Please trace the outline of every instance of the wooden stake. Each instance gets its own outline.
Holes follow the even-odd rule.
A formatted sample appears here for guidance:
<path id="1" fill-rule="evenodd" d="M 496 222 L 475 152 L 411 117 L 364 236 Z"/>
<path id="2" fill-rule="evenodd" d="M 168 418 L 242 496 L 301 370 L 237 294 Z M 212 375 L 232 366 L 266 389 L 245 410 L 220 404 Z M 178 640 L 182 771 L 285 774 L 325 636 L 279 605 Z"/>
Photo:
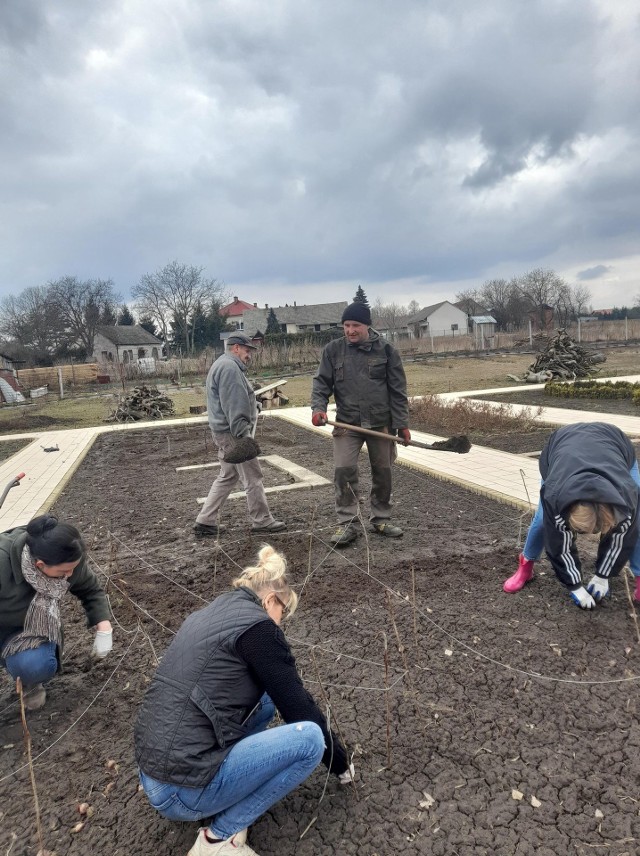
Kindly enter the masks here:
<path id="1" fill-rule="evenodd" d="M 388 646 L 386 633 L 382 631 L 384 647 L 385 692 L 386 720 L 386 735 L 387 757 L 387 768 L 391 769 L 391 716 L 390 707 L 389 684 Z"/>
<path id="2" fill-rule="evenodd" d="M 31 747 L 31 738 L 27 723 L 25 710 L 23 689 L 21 679 L 19 676 L 16 680 L 16 690 L 20 699 L 21 715 L 24 739 L 27 756 L 35 809 L 37 838 L 38 837 L 39 851 L 44 851 L 44 847 L 39 802 L 33 765 Z"/>
<path id="3" fill-rule="evenodd" d="M 631 610 L 630 614 L 634 622 L 638 644 L 640 644 L 640 627 L 638 622 L 638 618 L 629 583 L 629 574 L 628 569 L 625 569 L 624 575 L 625 587 Z"/>

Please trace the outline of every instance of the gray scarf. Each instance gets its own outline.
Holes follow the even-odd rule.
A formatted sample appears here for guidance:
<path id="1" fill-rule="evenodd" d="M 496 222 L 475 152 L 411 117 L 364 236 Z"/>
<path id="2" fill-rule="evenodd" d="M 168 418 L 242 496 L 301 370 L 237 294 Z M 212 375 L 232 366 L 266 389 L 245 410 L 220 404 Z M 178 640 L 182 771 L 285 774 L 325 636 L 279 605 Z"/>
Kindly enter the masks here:
<path id="1" fill-rule="evenodd" d="M 36 591 L 27 611 L 23 630 L 9 639 L 1 651 L 4 659 L 11 655 L 35 648 L 48 641 L 54 642 L 60 647 L 62 640 L 62 632 L 59 602 L 69 588 L 69 581 L 65 578 L 50 578 L 38 570 L 26 544 L 21 557 L 22 576 Z"/>

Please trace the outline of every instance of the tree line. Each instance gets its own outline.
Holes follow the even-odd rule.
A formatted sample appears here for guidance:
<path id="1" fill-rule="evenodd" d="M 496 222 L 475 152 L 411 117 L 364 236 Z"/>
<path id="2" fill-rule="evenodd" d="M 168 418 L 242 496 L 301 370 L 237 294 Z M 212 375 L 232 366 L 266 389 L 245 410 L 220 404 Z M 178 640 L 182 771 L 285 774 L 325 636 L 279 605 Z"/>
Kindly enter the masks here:
<path id="1" fill-rule="evenodd" d="M 74 276 L 65 276 L 41 286 L 27 288 L 18 295 L 10 295 L 0 300 L 0 346 L 5 354 L 35 365 L 46 365 L 55 360 L 68 359 L 84 360 L 92 356 L 97 329 L 102 326 L 139 324 L 179 353 L 191 354 L 219 341 L 219 333 L 227 328 L 226 321 L 218 312 L 230 299 L 223 283 L 205 276 L 203 268 L 172 261 L 154 273 L 144 274 L 132 291 L 135 315 L 123 300 L 111 279 L 80 279 Z"/>

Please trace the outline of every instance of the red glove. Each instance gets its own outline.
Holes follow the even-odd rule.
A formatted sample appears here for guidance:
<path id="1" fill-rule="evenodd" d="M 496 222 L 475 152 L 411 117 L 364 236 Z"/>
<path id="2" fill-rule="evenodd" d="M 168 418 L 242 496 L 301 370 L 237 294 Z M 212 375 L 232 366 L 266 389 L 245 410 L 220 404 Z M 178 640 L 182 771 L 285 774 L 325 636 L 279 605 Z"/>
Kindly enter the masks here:
<path id="1" fill-rule="evenodd" d="M 399 428 L 398 431 L 398 436 L 403 440 L 403 445 L 407 446 L 411 440 L 411 436 L 409 428 Z"/>
<path id="2" fill-rule="evenodd" d="M 326 412 L 314 412 L 312 416 L 312 424 L 317 427 L 323 426 L 327 424 L 328 417 Z"/>

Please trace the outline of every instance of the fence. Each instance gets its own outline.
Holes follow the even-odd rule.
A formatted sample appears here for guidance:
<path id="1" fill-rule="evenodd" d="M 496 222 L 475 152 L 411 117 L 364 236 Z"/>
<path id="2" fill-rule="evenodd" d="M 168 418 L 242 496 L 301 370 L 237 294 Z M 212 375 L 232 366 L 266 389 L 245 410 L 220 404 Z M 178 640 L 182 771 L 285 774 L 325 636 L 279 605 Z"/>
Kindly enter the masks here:
<path id="1" fill-rule="evenodd" d="M 24 369 L 17 370 L 17 378 L 24 391 L 49 385 L 50 390 L 57 390 L 59 385 L 59 373 L 62 372 L 62 380 L 64 385 L 83 385 L 96 382 L 98 367 L 96 363 L 88 364 L 75 364 L 60 366 Z"/>

